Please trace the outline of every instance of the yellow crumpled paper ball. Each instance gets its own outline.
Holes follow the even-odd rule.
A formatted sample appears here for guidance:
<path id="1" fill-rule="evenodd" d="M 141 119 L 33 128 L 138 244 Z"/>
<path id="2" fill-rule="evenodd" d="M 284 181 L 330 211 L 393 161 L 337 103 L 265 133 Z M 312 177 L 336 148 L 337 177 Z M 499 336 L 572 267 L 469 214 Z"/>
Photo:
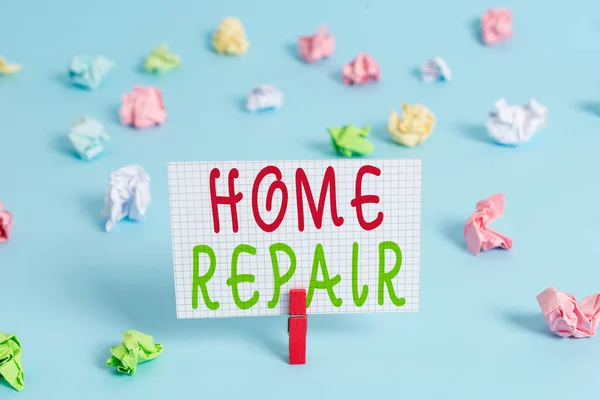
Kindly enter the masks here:
<path id="1" fill-rule="evenodd" d="M 238 18 L 232 17 L 227 17 L 222 19 L 220 24 L 213 36 L 213 46 L 216 52 L 220 54 L 226 54 L 241 55 L 246 53 L 250 44 L 246 37 L 242 23 Z"/>
<path id="2" fill-rule="evenodd" d="M 388 130 L 394 141 L 405 146 L 412 147 L 422 143 L 430 136 L 434 128 L 436 120 L 432 112 L 424 106 L 420 105 L 414 105 L 402 104 L 402 118 L 394 111 L 391 112 L 388 124 Z"/>
<path id="3" fill-rule="evenodd" d="M 6 74 L 8 75 L 13 74 L 21 70 L 22 69 L 21 65 L 12 63 L 8 63 L 4 58 L 0 56 L 0 74 Z"/>

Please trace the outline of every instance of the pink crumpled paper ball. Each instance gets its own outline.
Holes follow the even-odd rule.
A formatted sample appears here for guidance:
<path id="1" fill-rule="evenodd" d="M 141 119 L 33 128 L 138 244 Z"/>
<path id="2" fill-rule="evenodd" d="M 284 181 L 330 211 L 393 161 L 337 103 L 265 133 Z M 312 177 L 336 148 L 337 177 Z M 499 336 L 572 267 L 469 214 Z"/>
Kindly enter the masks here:
<path id="1" fill-rule="evenodd" d="M 3 209 L 3 204 L 0 200 L 0 242 L 7 242 L 10 238 L 11 232 L 12 230 L 13 218 L 12 214 L 8 211 Z"/>
<path id="2" fill-rule="evenodd" d="M 508 250 L 512 249 L 513 243 L 511 239 L 495 231 L 487 226 L 489 224 L 502 216 L 504 209 L 504 194 L 494 194 L 489 198 L 478 202 L 476 206 L 476 210 L 467 220 L 464 227 L 464 235 L 468 249 L 473 255 L 477 256 L 481 249 L 485 251 L 490 249 L 499 247 Z"/>
<path id="3" fill-rule="evenodd" d="M 481 25 L 482 41 L 487 45 L 492 45 L 508 39 L 512 36 L 513 21 L 511 9 L 505 8 L 497 8 L 495 9 L 490 9 L 485 12 L 481 18 Z"/>
<path id="4" fill-rule="evenodd" d="M 301 57 L 305 62 L 312 63 L 332 56 L 335 46 L 335 37 L 331 34 L 327 33 L 327 25 L 322 25 L 315 35 L 310 35 L 300 36 L 298 39 L 298 50 Z"/>
<path id="5" fill-rule="evenodd" d="M 120 118 L 123 125 L 131 125 L 138 129 L 151 127 L 157 125 L 163 125 L 166 119 L 166 111 L 163 102 L 161 93 L 159 89 L 151 87 L 134 86 L 132 92 L 125 94 L 122 98 L 122 105 L 119 111 Z"/>
<path id="6" fill-rule="evenodd" d="M 573 295 L 565 292 L 557 292 L 555 287 L 550 287 L 538 295 L 537 299 L 547 324 L 550 329 L 558 335 L 562 337 L 573 337 L 577 338 L 592 337 L 595 335 L 600 315 L 600 292 L 589 296 L 578 303 Z"/>
<path id="7" fill-rule="evenodd" d="M 378 81 L 380 78 L 380 65 L 368 54 L 361 53 L 357 55 L 355 59 L 350 63 L 345 65 L 342 70 L 343 83 L 347 85 L 358 84 L 363 84 L 371 80 Z"/>

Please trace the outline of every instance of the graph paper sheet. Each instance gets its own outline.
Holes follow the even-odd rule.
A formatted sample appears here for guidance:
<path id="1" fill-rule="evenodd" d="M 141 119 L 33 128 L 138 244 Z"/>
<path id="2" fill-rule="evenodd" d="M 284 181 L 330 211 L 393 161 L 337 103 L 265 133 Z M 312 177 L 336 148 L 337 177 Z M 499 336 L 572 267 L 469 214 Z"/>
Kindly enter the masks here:
<path id="1" fill-rule="evenodd" d="M 302 288 L 307 290 L 307 314 L 367 312 L 413 312 L 419 310 L 420 266 L 421 161 L 408 159 L 370 160 L 348 160 L 169 163 L 168 168 L 177 313 L 178 318 L 238 317 L 289 314 L 289 289 Z M 303 212 L 303 227 L 298 217 Z M 334 182 L 335 197 L 331 196 Z M 319 210 L 323 220 L 319 224 Z M 214 183 L 211 196 L 211 179 Z"/>

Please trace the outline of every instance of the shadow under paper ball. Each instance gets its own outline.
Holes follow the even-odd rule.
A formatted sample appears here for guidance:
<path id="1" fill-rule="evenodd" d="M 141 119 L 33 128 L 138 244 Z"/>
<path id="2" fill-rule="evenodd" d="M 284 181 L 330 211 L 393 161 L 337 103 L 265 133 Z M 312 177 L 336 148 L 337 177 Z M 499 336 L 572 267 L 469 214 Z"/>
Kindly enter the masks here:
<path id="1" fill-rule="evenodd" d="M 577 108 L 583 112 L 591 114 L 595 116 L 600 117 L 600 102 L 584 101 L 577 103 Z"/>
<path id="2" fill-rule="evenodd" d="M 473 19 L 469 22 L 468 27 L 470 31 L 472 36 L 476 42 L 482 45 L 486 45 L 485 44 L 482 39 L 481 22 L 481 21 L 480 17 L 478 17 Z"/>
<path id="3" fill-rule="evenodd" d="M 541 312 L 528 312 L 506 311 L 502 313 L 502 317 L 508 322 L 517 327 L 530 332 L 552 338 L 560 339 L 562 338 L 550 331 Z"/>
<path id="4" fill-rule="evenodd" d="M 489 134 L 486 127 L 484 122 L 481 124 L 460 124 L 458 127 L 458 131 L 465 137 L 470 140 L 475 141 L 486 144 L 499 145 Z"/>

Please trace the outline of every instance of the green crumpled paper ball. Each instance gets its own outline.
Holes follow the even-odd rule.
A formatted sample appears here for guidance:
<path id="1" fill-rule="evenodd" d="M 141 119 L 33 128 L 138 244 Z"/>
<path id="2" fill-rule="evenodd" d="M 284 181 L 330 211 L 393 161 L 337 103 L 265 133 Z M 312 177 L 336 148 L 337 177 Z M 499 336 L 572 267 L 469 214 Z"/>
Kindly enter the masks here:
<path id="1" fill-rule="evenodd" d="M 175 54 L 169 51 L 167 45 L 163 44 L 153 50 L 151 54 L 147 57 L 144 63 L 144 68 L 147 72 L 152 73 L 156 73 L 167 72 L 181 65 L 181 58 Z"/>
<path id="2" fill-rule="evenodd" d="M 12 387 L 18 391 L 24 390 L 24 373 L 22 361 L 22 347 L 16 335 L 12 334 L 7 334 L 0 332 L 0 377 L 3 377 Z"/>
<path id="3" fill-rule="evenodd" d="M 118 372 L 131 375 L 135 374 L 137 369 L 138 364 L 157 358 L 163 352 L 163 346 L 160 344 L 155 344 L 152 336 L 133 330 L 129 330 L 123 333 L 123 343 L 111 349 L 112 356 L 107 361 L 106 366 L 116 366 Z"/>

